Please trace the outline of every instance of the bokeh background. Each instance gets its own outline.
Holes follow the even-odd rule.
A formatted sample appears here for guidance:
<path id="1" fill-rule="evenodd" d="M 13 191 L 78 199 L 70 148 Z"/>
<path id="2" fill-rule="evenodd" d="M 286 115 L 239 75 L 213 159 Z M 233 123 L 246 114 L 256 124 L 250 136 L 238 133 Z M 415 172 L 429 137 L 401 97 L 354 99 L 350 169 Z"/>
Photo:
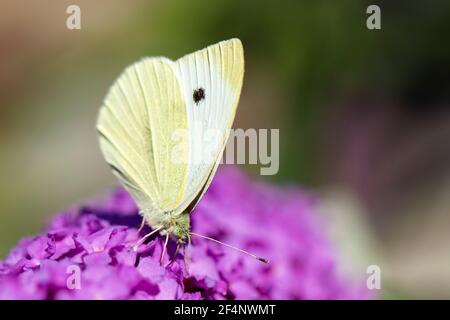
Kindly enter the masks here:
<path id="1" fill-rule="evenodd" d="M 323 214 L 328 221 L 330 234 L 340 253 L 343 271 L 362 276 L 369 264 L 379 265 L 382 273 L 382 298 L 450 298 L 450 17 L 450 2 L 446 1 L 202 1 L 36 0 L 1 1 L 0 16 L 0 260 L 22 236 L 39 232 L 49 217 L 59 210 L 82 199 L 101 193 L 116 183 L 100 154 L 94 127 L 99 106 L 108 88 L 124 67 L 144 56 L 164 55 L 174 59 L 192 51 L 231 37 L 239 37 L 245 46 L 246 74 L 235 128 L 280 128 L 280 171 L 276 176 L 257 177 L 258 165 L 244 168 L 256 178 L 280 184 L 298 184 L 317 192 L 323 199 Z M 381 30 L 368 30 L 366 9 L 371 3 L 381 6 Z M 81 30 L 68 30 L 66 7 L 75 3 L 81 7 Z"/>

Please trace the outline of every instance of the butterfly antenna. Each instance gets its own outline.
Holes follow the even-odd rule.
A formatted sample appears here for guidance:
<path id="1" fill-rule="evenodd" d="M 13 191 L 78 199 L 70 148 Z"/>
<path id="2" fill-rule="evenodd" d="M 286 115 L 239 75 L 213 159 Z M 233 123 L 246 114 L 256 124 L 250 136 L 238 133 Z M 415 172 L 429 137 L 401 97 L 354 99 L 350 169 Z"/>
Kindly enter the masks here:
<path id="1" fill-rule="evenodd" d="M 240 252 L 248 255 L 256 259 L 261 262 L 265 263 L 269 263 L 269 260 L 266 259 L 255 255 L 245 250 L 238 248 L 226 243 L 220 241 L 210 237 L 191 232 L 190 234 L 195 236 L 199 237 L 212 241 L 230 248 Z"/>

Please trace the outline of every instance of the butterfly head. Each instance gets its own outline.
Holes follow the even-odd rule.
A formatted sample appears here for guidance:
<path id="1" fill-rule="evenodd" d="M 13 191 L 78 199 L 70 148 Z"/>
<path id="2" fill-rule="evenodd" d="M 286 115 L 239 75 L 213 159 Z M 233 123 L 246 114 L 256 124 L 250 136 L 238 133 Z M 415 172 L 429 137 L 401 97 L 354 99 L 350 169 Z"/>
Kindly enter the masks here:
<path id="1" fill-rule="evenodd" d="M 166 220 L 164 224 L 164 230 L 171 235 L 176 238 L 178 243 L 185 243 L 188 241 L 190 234 L 190 221 L 189 214 L 184 213 L 177 215 L 173 216 Z"/>

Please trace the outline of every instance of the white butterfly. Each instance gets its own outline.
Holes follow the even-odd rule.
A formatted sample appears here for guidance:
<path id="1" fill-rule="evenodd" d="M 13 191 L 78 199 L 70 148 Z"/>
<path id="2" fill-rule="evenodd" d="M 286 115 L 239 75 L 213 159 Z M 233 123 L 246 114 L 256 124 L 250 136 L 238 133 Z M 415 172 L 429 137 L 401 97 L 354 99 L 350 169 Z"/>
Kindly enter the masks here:
<path id="1" fill-rule="evenodd" d="M 243 47 L 239 38 L 224 41 L 187 55 L 176 61 L 172 61 L 164 57 L 145 58 L 127 68 L 110 89 L 101 108 L 97 124 L 102 153 L 115 174 L 137 203 L 144 221 L 150 225 L 154 231 L 145 237 L 159 231 L 166 235 L 166 244 L 171 234 L 180 244 L 190 240 L 190 214 L 207 190 L 214 176 L 222 155 L 236 111 L 243 81 L 244 67 Z M 176 132 L 187 132 L 187 136 L 182 139 L 174 139 Z M 205 132 L 215 132 L 215 139 L 205 139 Z M 181 159 L 174 158 L 174 150 Z M 209 158 L 203 154 L 204 149 L 209 154 Z"/>

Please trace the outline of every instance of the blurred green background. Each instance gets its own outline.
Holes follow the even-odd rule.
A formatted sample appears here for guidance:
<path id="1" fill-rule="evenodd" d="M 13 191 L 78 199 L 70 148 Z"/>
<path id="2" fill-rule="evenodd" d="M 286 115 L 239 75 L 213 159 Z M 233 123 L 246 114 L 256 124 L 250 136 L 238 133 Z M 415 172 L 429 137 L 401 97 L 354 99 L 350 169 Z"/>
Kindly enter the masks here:
<path id="1" fill-rule="evenodd" d="M 100 154 L 94 127 L 99 106 L 109 86 L 126 66 L 144 56 L 162 55 L 175 58 L 224 39 L 239 37 L 245 46 L 246 73 L 235 128 L 280 128 L 280 170 L 277 175 L 259 178 L 282 184 L 299 184 L 316 191 L 323 197 L 323 213 L 329 221 L 331 235 L 340 251 L 346 273 L 363 275 L 368 264 L 381 265 L 383 297 L 450 298 L 450 61 L 450 2 L 442 1 L 196 1 L 93 1 L 20 0 L 1 2 L 0 22 L 0 259 L 23 236 L 39 232 L 49 217 L 68 205 L 102 192 L 116 183 Z M 66 7 L 75 3 L 81 7 L 81 30 L 66 29 Z M 372 3 L 381 7 L 381 30 L 368 30 L 366 9 Z M 259 167 L 251 165 L 247 170 L 256 177 Z"/>

